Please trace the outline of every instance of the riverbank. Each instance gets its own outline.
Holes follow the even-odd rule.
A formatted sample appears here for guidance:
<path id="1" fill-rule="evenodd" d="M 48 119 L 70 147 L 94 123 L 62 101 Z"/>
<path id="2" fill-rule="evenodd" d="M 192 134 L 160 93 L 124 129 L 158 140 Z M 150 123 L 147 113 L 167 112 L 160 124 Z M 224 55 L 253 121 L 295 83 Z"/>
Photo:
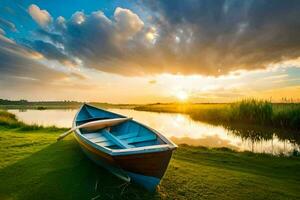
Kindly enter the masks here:
<path id="1" fill-rule="evenodd" d="M 232 151 L 224 148 L 218 149 L 211 149 L 200 147 L 192 147 L 184 145 L 179 146 L 172 159 L 166 174 L 159 187 L 155 193 L 149 193 L 135 184 L 128 185 L 97 166 L 86 158 L 73 138 L 69 136 L 60 142 L 56 142 L 56 137 L 65 130 L 52 127 L 30 126 L 15 120 L 13 115 L 1 113 L 0 118 L 0 199 L 132 199 L 300 199 L 299 187 L 300 181 L 300 157 L 292 157 L 275 156 L 245 152 L 244 153 Z"/>
<path id="2" fill-rule="evenodd" d="M 17 100 L 18 101 L 0 99 L 0 109 L 6 109 L 4 110 L 11 109 L 18 109 L 22 110 L 31 109 L 41 110 L 50 109 L 79 109 L 80 107 L 84 102 L 70 101 L 37 101 Z M 112 104 L 108 103 L 90 102 L 86 102 L 97 107 L 105 108 L 106 109 L 111 108 L 132 109 L 135 107 L 140 106 L 136 104 Z"/>
<path id="3" fill-rule="evenodd" d="M 279 128 L 293 130 L 300 130 L 300 103 L 279 103 L 277 104 L 266 101 L 253 100 L 244 100 L 239 102 L 228 104 L 152 104 L 134 107 L 135 110 L 144 111 L 158 112 L 181 113 L 189 115 L 192 119 L 202 121 L 218 124 L 234 124 L 257 125 L 261 126 Z"/>
<path id="4" fill-rule="evenodd" d="M 252 99 L 240 101 L 233 103 L 172 103 L 140 104 L 113 104 L 107 103 L 89 102 L 89 104 L 106 109 L 118 108 L 119 109 L 132 109 L 140 111 L 145 111 L 169 113 L 180 113 L 189 115 L 192 119 L 217 124 L 226 124 L 224 125 L 236 124 L 253 125 L 258 126 L 300 131 L 300 103 L 274 103 Z M 34 109 L 42 110 L 49 109 L 78 109 L 84 102 L 68 101 L 43 101 L 31 102 L 23 100 L 20 101 L 0 100 L 0 109 L 21 109 L 19 110 Z"/>

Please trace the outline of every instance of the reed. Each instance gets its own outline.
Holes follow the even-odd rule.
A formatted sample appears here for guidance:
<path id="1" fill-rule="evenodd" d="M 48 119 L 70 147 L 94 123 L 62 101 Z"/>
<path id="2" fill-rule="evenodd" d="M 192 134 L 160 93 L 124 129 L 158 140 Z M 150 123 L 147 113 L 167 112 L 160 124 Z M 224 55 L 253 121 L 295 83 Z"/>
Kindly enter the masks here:
<path id="1" fill-rule="evenodd" d="M 251 99 L 249 100 L 243 100 L 243 101 L 232 104 L 228 110 L 229 114 L 228 114 L 231 121 L 239 121 L 241 122 L 265 125 L 270 123 L 272 121 L 273 111 L 273 106 L 270 102 L 266 101 L 262 101 Z"/>
<path id="2" fill-rule="evenodd" d="M 272 120 L 272 124 L 278 127 L 285 127 L 289 128 L 290 127 L 295 129 L 300 130 L 300 106 L 298 105 L 291 105 L 291 106 L 284 109 L 275 110 Z"/>
<path id="3" fill-rule="evenodd" d="M 280 104 L 273 104 L 269 101 L 265 101 L 252 99 L 249 99 L 234 103 L 229 105 L 231 106 L 216 109 L 212 109 L 205 111 L 203 110 L 199 111 L 195 111 L 188 113 L 193 119 L 200 120 L 204 120 L 217 122 L 221 122 L 238 123 L 260 125 L 265 126 L 269 126 L 288 129 L 300 130 L 300 108 L 299 104 L 288 104 L 284 105 Z"/>

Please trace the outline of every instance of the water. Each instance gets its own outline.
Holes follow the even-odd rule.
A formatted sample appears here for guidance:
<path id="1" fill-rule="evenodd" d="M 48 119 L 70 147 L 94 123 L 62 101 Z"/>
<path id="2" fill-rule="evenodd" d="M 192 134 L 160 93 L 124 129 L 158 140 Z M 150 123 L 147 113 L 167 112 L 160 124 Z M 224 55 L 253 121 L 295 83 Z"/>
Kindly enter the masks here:
<path id="1" fill-rule="evenodd" d="M 300 137 L 300 133 L 286 132 L 273 130 L 246 128 L 244 127 L 238 128 L 219 126 L 209 124 L 193 120 L 188 116 L 183 114 L 169 113 L 161 113 L 138 111 L 127 109 L 109 109 L 110 111 L 122 114 L 128 116 L 153 128 L 163 134 L 177 144 L 188 144 L 197 146 L 218 147 L 226 147 L 240 151 L 249 151 L 262 153 L 281 154 L 289 154 L 295 150 L 299 151 Z M 44 125 L 46 126 L 53 125 L 60 127 L 70 127 L 74 116 L 77 110 L 64 110 L 61 109 L 57 110 L 10 110 L 10 112 L 16 114 L 18 118 L 26 123 Z"/>

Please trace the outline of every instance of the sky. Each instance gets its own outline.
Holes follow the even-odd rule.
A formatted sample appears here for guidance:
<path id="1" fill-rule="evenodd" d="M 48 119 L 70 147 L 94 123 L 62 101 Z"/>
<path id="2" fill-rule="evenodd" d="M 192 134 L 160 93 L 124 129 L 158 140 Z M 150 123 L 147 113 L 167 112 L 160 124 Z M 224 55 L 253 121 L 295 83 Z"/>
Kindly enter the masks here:
<path id="1" fill-rule="evenodd" d="M 300 102 L 300 1 L 296 0 L 283 1 L 279 0 L 201 0 L 171 1 L 163 0 L 151 1 L 67 0 L 63 1 L 55 0 L 1 0 L 0 5 L 0 98 L 8 99 L 47 100 L 69 100 L 123 103 L 188 102 L 230 102 L 248 98 L 266 99 L 273 101 L 291 100 Z"/>

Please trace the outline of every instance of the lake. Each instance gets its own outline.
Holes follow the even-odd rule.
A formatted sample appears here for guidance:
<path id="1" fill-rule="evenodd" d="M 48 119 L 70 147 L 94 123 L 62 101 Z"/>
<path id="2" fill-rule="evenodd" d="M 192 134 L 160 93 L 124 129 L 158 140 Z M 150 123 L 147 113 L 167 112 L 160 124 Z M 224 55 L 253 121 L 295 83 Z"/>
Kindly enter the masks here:
<path id="1" fill-rule="evenodd" d="M 270 129 L 262 129 L 241 127 L 227 127 L 219 125 L 213 125 L 193 120 L 188 115 L 172 113 L 162 113 L 139 111 L 128 109 L 108 109 L 108 110 L 128 116 L 153 128 L 163 134 L 177 144 L 187 144 L 196 146 L 217 147 L 226 147 L 240 151 L 250 151 L 260 153 L 283 154 L 289 154 L 295 150 L 299 151 L 300 138 L 300 133 L 298 133 L 287 131 L 281 131 Z M 60 127 L 71 127 L 72 121 L 77 110 L 67 109 L 69 110 L 59 109 L 58 110 L 51 109 L 47 110 L 8 110 L 15 114 L 18 118 L 26 123 L 31 124 L 46 125 L 44 126 L 54 125 Z"/>

